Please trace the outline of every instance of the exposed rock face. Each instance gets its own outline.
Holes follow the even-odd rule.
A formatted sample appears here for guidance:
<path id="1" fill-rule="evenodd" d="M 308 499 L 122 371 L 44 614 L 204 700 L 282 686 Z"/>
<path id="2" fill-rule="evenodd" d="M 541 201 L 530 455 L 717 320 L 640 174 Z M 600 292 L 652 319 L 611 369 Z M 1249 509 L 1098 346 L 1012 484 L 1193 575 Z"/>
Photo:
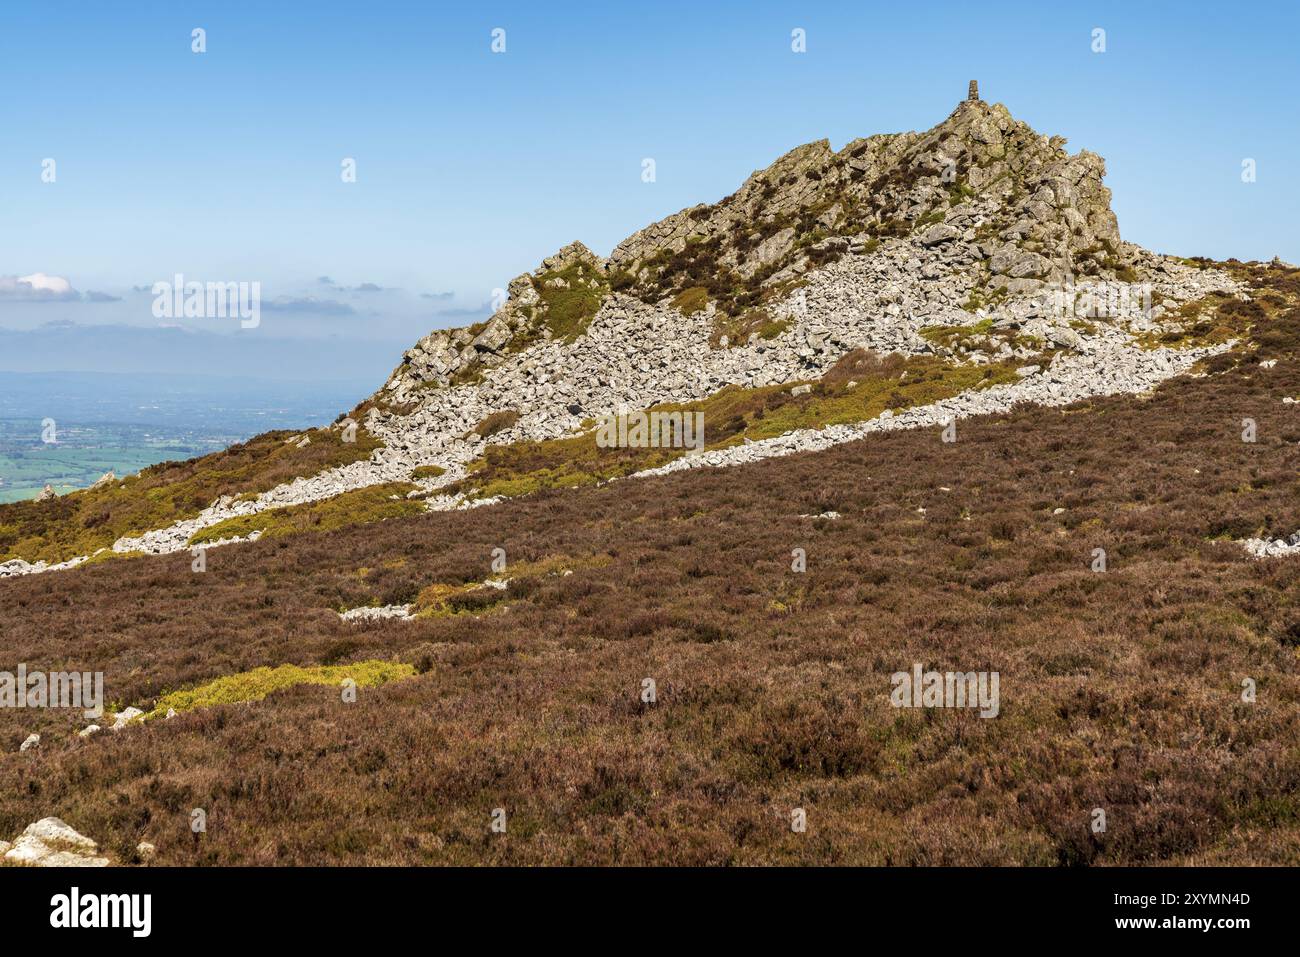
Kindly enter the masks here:
<path id="1" fill-rule="evenodd" d="M 1130 265 L 1103 180 L 1105 162 L 1092 152 L 1066 153 L 1063 138 L 1041 136 L 1002 107 L 973 98 L 963 101 L 947 120 L 925 133 L 883 134 L 852 142 L 836 153 L 825 139 L 791 150 L 719 203 L 691 207 L 644 228 L 617 245 L 607 262 L 576 241 L 509 284 L 509 299 L 487 322 L 462 329 L 434 331 L 413 346 L 377 398 L 398 406 L 418 399 L 415 389 L 445 386 L 470 369 L 494 365 L 516 347 L 547 338 L 542 298 L 548 283 L 565 282 L 558 274 L 580 263 L 589 268 L 584 280 L 605 298 L 621 287 L 657 304 L 653 263 L 683 252 L 691 244 L 715 244 L 710 263 L 760 287 L 787 281 L 848 247 L 852 239 L 902 237 L 919 231 L 926 247 L 965 239 L 990 266 L 980 280 L 990 291 L 1010 279 L 1064 279 L 1068 274 L 1113 279 Z"/>
<path id="2" fill-rule="evenodd" d="M 64 562 L 51 564 L 43 561 L 29 563 L 21 559 L 14 559 L 0 564 L 0 579 L 39 572 L 62 570 L 72 568 L 88 560 L 86 556 L 79 556 Z"/>
<path id="3" fill-rule="evenodd" d="M 932 219 L 958 229 L 976 228 L 979 239 L 993 249 L 1012 241 L 1043 256 L 1059 274 L 1104 272 L 1108 267 L 1103 243 L 1117 244 L 1120 237 L 1108 190 L 1102 184 L 1104 161 L 1093 153 L 1067 154 L 1063 138 L 1042 136 L 1012 117 L 1005 107 L 976 100 L 963 101 L 948 119 L 926 133 L 879 135 L 852 142 L 836 153 L 825 140 L 792 150 L 765 170 L 754 174 L 736 193 L 714 206 L 693 207 L 642 230 L 618 245 L 611 257 L 612 266 L 632 268 L 664 249 L 681 250 L 689 239 L 722 236 L 726 250 L 722 260 L 734 263 L 745 255 L 743 237 L 773 220 L 815 213 L 815 222 L 828 234 L 898 235 Z"/>

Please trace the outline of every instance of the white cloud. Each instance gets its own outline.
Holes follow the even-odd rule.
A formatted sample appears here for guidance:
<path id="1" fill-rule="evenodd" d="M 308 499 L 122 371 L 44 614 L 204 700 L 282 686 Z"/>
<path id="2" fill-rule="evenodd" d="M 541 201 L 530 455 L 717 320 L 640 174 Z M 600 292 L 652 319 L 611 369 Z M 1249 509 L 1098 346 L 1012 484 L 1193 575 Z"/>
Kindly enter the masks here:
<path id="1" fill-rule="evenodd" d="M 68 301 L 81 299 L 80 295 L 66 278 L 37 272 L 24 277 L 8 276 L 0 276 L 0 299 L 19 301 Z"/>

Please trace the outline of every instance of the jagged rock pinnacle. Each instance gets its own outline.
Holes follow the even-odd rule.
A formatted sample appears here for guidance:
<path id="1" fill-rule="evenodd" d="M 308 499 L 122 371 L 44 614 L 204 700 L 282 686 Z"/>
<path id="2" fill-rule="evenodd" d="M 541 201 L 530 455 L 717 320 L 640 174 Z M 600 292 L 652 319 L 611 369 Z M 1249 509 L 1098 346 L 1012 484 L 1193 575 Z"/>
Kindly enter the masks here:
<path id="1" fill-rule="evenodd" d="M 736 318 L 757 309 L 793 282 L 851 252 L 892 239 L 912 241 L 921 249 L 960 250 L 958 272 L 978 286 L 979 297 L 1023 296 L 1073 275 L 1114 277 L 1131 270 L 1131 253 L 1121 242 L 1100 157 L 1086 151 L 1069 155 L 1064 138 L 1041 135 L 1002 106 L 980 100 L 977 80 L 970 80 L 967 95 L 948 118 L 927 131 L 876 135 L 850 142 L 836 152 L 825 139 L 797 147 L 749 177 L 736 192 L 715 203 L 692 206 L 643 228 L 620 242 L 605 259 L 575 241 L 508 284 L 508 299 L 488 320 L 457 330 L 435 330 L 410 349 L 387 383 L 387 400 L 404 406 L 423 397 L 415 391 L 479 382 L 484 370 L 537 342 L 569 343 L 582 334 L 602 304 L 619 294 L 654 307 L 711 308 Z"/>

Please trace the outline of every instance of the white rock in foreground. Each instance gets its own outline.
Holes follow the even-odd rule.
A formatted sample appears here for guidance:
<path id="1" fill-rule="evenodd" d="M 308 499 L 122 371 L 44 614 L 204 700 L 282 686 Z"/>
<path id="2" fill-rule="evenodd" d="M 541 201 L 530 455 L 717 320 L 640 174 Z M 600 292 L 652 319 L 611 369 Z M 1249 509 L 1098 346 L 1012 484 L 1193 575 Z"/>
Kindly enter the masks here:
<path id="1" fill-rule="evenodd" d="M 1238 543 L 1250 553 L 1257 558 L 1285 557 L 1300 554 L 1300 531 L 1284 539 L 1271 540 L 1254 538 L 1243 540 Z"/>
<path id="2" fill-rule="evenodd" d="M 76 831 L 57 817 L 47 817 L 28 826 L 9 849 L 4 852 L 2 860 L 7 864 L 23 866 L 58 867 L 104 867 L 110 863 L 107 858 L 97 856 L 98 848 L 96 842 Z"/>
<path id="3" fill-rule="evenodd" d="M 342 620 L 354 621 L 361 620 L 402 619 L 410 618 L 411 605 L 392 605 L 377 607 L 363 606 L 347 610 L 338 614 Z"/>
<path id="4" fill-rule="evenodd" d="M 117 731 L 125 727 L 133 719 L 145 713 L 142 710 L 134 707 L 128 707 L 121 712 L 114 713 L 114 722 L 109 730 Z"/>

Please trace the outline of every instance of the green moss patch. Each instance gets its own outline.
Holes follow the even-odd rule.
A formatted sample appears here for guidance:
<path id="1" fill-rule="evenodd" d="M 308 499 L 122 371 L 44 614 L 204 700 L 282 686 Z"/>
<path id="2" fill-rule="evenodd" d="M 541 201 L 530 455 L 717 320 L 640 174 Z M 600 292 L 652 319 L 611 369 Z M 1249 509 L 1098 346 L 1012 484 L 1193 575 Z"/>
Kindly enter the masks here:
<path id="1" fill-rule="evenodd" d="M 1249 336 L 1256 325 L 1266 318 L 1267 312 L 1258 302 L 1251 300 L 1239 300 L 1229 294 L 1214 293 L 1201 299 L 1185 303 L 1172 313 L 1161 316 L 1161 323 L 1167 327 L 1160 331 L 1145 331 L 1134 337 L 1143 348 L 1154 349 L 1162 347 L 1184 349 L 1216 345 Z"/>
<path id="2" fill-rule="evenodd" d="M 784 318 L 774 318 L 766 308 L 754 308 L 748 310 L 738 317 L 719 312 L 715 319 L 710 344 L 716 348 L 722 347 L 722 339 L 726 338 L 728 347 L 735 347 L 747 344 L 754 335 L 763 340 L 771 340 L 776 338 L 790 327 L 791 320 Z"/>
<path id="3" fill-rule="evenodd" d="M 980 309 L 989 309 L 997 306 L 1005 301 L 1009 292 L 1007 286 L 1001 285 L 988 292 L 977 289 L 972 289 L 962 307 L 965 311 L 974 312 Z"/>
<path id="4" fill-rule="evenodd" d="M 191 547 L 230 538 L 246 538 L 256 531 L 269 538 L 308 532 L 324 532 L 352 525 L 420 514 L 425 512 L 424 501 L 405 497 L 417 487 L 409 483 L 397 482 L 356 489 L 324 500 L 260 512 L 252 515 L 233 517 L 196 532 L 190 540 Z"/>
<path id="5" fill-rule="evenodd" d="M 357 687 L 375 687 L 390 681 L 415 676 L 416 670 L 412 664 L 375 660 L 350 664 L 306 667 L 287 664 L 276 667 L 260 667 L 249 671 L 220 678 L 194 688 L 165 694 L 158 700 L 154 709 L 143 716 L 144 720 L 165 716 L 170 709 L 180 713 L 204 707 L 258 701 L 279 690 L 302 684 L 339 685 L 346 679 L 354 681 Z"/>
<path id="6" fill-rule="evenodd" d="M 709 299 L 708 290 L 701 286 L 695 286 L 684 290 L 672 299 L 671 305 L 686 315 L 691 315 L 703 310 L 707 306 Z"/>
<path id="7" fill-rule="evenodd" d="M 532 282 L 541 299 L 541 320 L 553 338 L 566 343 L 572 342 L 583 334 L 610 291 L 610 285 L 599 269 L 583 260 L 558 270 L 552 270 L 533 277 Z"/>
<path id="8" fill-rule="evenodd" d="M 465 613 L 483 613 L 503 603 L 506 598 L 506 589 L 481 584 L 455 585 L 436 583 L 422 588 L 413 604 L 413 614 L 417 617 L 443 617 Z"/>

